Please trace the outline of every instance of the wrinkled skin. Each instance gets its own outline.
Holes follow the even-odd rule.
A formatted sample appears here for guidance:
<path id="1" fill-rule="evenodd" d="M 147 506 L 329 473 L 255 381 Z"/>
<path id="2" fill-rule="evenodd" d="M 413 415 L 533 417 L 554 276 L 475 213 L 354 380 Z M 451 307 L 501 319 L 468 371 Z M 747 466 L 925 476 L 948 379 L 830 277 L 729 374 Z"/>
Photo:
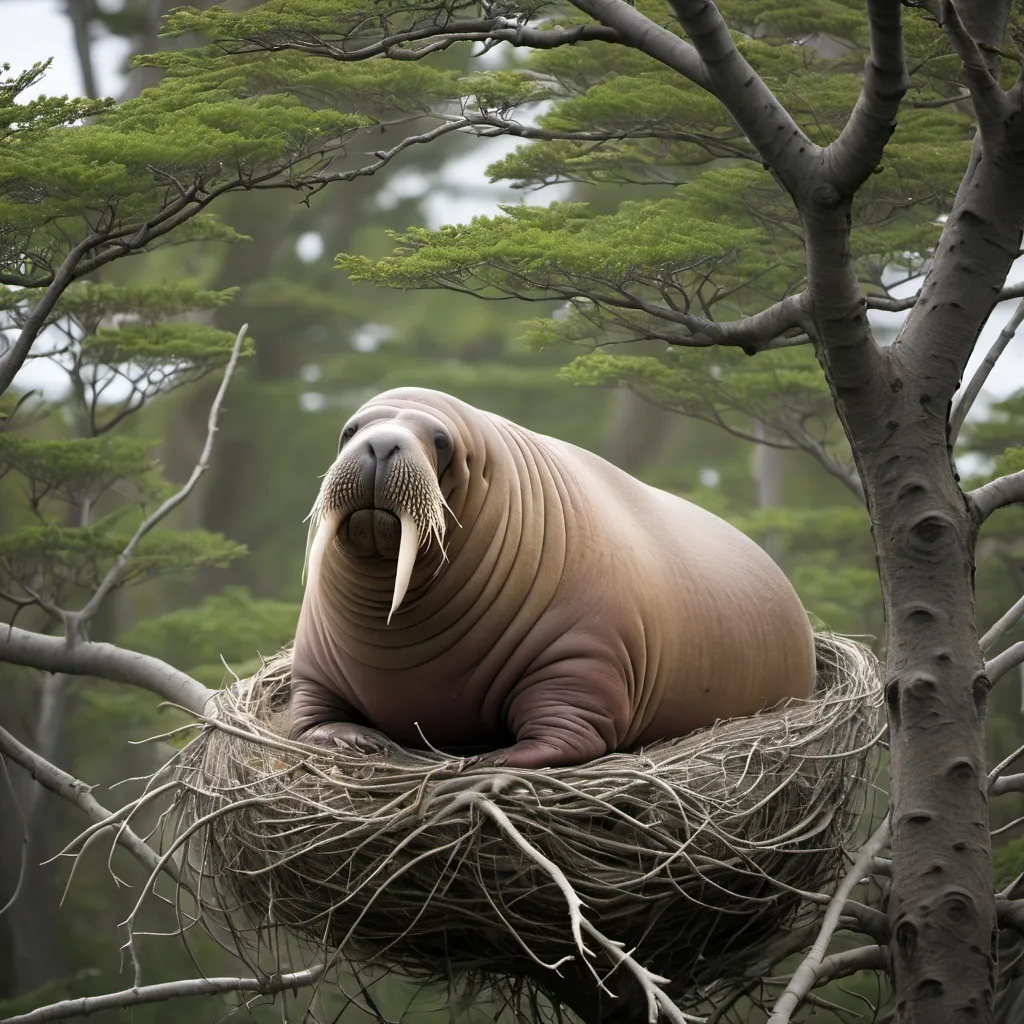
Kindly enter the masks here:
<path id="1" fill-rule="evenodd" d="M 308 578 L 293 654 L 292 736 L 308 743 L 371 754 L 384 752 L 389 742 L 446 749 L 490 750 L 467 763 L 527 769 L 571 765 L 663 738 L 680 736 L 720 719 L 745 715 L 811 691 L 815 675 L 812 631 L 799 600 L 781 571 L 757 545 L 723 521 L 691 503 L 642 484 L 591 453 L 537 434 L 438 392 L 402 388 L 371 399 L 346 425 L 338 458 L 324 482 L 324 512 L 311 539 Z M 425 529 L 407 589 L 392 616 L 404 510 L 422 519 L 442 495 L 446 551 Z"/>

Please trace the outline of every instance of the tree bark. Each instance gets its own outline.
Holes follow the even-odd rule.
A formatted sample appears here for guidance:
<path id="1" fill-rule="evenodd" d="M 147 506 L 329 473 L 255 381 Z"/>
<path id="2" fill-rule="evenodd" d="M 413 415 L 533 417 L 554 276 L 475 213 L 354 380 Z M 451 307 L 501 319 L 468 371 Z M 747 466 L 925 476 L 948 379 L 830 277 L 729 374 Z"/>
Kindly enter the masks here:
<path id="1" fill-rule="evenodd" d="M 919 299 L 892 349 L 882 351 L 870 337 L 849 250 L 849 201 L 837 187 L 819 183 L 794 196 L 804 223 L 819 353 L 863 481 L 872 524 L 887 625 L 886 697 L 891 747 L 892 888 L 890 897 L 891 961 L 898 1020 L 905 1022 L 991 1021 L 992 1017 L 995 915 L 985 779 L 984 725 L 988 685 L 976 630 L 973 586 L 975 545 L 981 515 L 959 488 L 948 436 L 949 408 L 967 361 L 1019 248 L 1024 212 L 1024 185 L 1018 128 L 1011 117 L 1000 132 L 990 127 L 980 158 L 947 223 Z"/>
<path id="2" fill-rule="evenodd" d="M 969 352 L 988 313 L 975 272 L 973 300 L 958 304 L 953 318 L 947 304 L 903 336 L 903 349 L 880 350 L 859 329 L 860 303 L 842 289 L 843 267 L 850 264 L 838 225 L 820 210 L 809 217 L 809 267 L 815 293 L 831 297 L 816 310 L 822 341 L 820 354 L 864 484 L 876 550 L 887 628 L 886 691 L 891 757 L 892 886 L 890 891 L 891 963 L 898 1021 L 934 1024 L 992 1020 L 995 915 L 987 808 L 984 731 L 988 684 L 975 626 L 973 583 L 977 517 L 958 485 L 947 437 L 947 412 L 959 378 L 962 350 Z M 924 366 L 907 361 L 916 352 Z"/>
<path id="3" fill-rule="evenodd" d="M 973 583 L 976 526 L 952 474 L 943 437 L 934 424 L 922 424 L 914 403 L 921 398 L 919 382 L 909 382 L 890 420 L 894 437 L 869 460 L 872 470 L 867 480 L 886 618 L 888 643 L 885 691 L 891 750 L 892 885 L 890 892 L 891 960 L 898 1018 L 902 1022 L 991 1020 L 994 981 L 993 953 L 996 934 L 987 802 L 984 732 L 988 685 L 975 627 Z"/>

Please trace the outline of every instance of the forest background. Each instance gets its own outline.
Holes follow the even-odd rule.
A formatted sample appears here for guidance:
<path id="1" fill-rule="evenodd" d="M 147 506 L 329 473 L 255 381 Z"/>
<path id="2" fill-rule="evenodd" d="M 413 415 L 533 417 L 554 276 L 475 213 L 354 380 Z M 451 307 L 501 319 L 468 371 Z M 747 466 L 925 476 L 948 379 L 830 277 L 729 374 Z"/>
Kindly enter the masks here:
<path id="1" fill-rule="evenodd" d="M 345 417 L 371 394 L 405 383 L 437 387 L 530 427 L 592 449 L 641 479 L 692 499 L 730 520 L 772 551 L 819 622 L 875 644 L 882 633 L 881 608 L 865 512 L 850 488 L 806 452 L 756 444 L 750 438 L 774 436 L 756 373 L 734 388 L 728 429 L 657 405 L 570 365 L 576 353 L 560 345 L 532 351 L 523 341 L 523 321 L 558 310 L 556 303 L 486 302 L 440 290 L 391 292 L 351 280 L 332 264 L 336 252 L 381 258 L 395 246 L 386 231 L 461 222 L 506 203 L 582 200 L 609 211 L 625 198 L 651 196 L 650 185 L 577 183 L 526 194 L 488 185 L 484 167 L 517 147 L 513 140 L 486 143 L 449 136 L 374 174 L 325 189 L 306 202 L 289 190 L 227 196 L 215 213 L 248 240 L 176 247 L 112 266 L 96 276 L 106 283 L 231 292 L 179 316 L 182 322 L 231 334 L 248 321 L 253 349 L 231 387 L 208 474 L 172 523 L 176 529 L 211 532 L 205 565 L 181 572 L 168 563 L 157 579 L 113 596 L 91 634 L 166 659 L 211 686 L 225 680 L 223 660 L 241 675 L 290 638 L 297 618 L 305 517 Z M 92 851 L 61 901 L 67 864 L 39 864 L 75 836 L 83 824 L 72 807 L 38 790 L 15 769 L 0 798 L 0 822 L 28 819 L 27 871 L 15 902 L 0 918 L 0 1017 L 64 997 L 120 989 L 118 921 L 124 916 L 102 852 Z M 128 744 L 167 727 L 150 696 L 91 679 L 52 676 L 0 666 L 0 723 L 74 775 L 102 787 L 151 770 L 161 749 Z M 74 61 L 83 95 L 100 95 L 111 82 L 120 98 L 153 82 L 154 70 L 104 66 L 123 41 L 121 52 L 151 53 L 162 49 L 156 0 L 126 0 L 123 6 L 74 2 L 58 14 L 71 45 L 52 45 L 64 75 Z M 168 480 L 187 479 L 203 441 L 207 411 L 218 382 L 216 373 L 154 399 L 122 425 L 123 436 L 155 444 Z M 1024 392 L 1010 385 L 1015 359 L 1003 364 L 963 434 L 960 451 L 964 474 L 984 474 L 993 456 L 1024 433 Z M 1010 511 L 989 531 L 979 553 L 979 623 L 991 623 L 1016 601 L 1024 585 L 1019 509 Z M 15 392 L 43 388 L 51 404 L 30 430 L 41 439 L 82 436 L 81 398 L 54 361 L 36 360 L 16 380 Z M 989 759 L 996 762 L 1019 744 L 1022 689 L 1005 679 L 989 702 Z M 20 481 L 12 474 L 0 479 L 0 535 L 13 536 L 33 521 Z M 12 894 L 24 852 L 21 829 L 0 827 L 0 907 Z M 192 973 L 183 950 L 165 939 L 146 980 L 169 980 Z M 997 878 L 1017 873 L 1024 846 L 1013 831 L 996 838 Z M 395 982 L 381 990 L 390 1016 L 398 1016 L 414 991 Z M 993 829 L 1024 812 L 1024 796 L 993 803 Z M 213 1021 L 230 1003 L 213 997 L 190 1004 L 188 1012 Z M 0 2 L 0 29 L 14 16 L 24 37 L 27 2 Z M 177 1019 L 181 1007 L 161 1004 L 134 1011 L 140 1021 Z M 426 993 L 405 1016 L 409 1021 L 437 1013 L 437 998 Z M 453 69 L 478 60 L 466 48 L 445 56 Z M 49 16 L 27 31 L 45 34 L 58 7 L 38 0 Z M 231 973 L 212 948 L 204 966 L 209 973 Z M 816 392 L 813 380 L 790 381 L 805 403 Z M 18 72 L 26 61 L 14 44 L 2 57 Z M 486 57 L 487 67 L 511 58 L 500 49 Z M 821 417 L 828 419 L 828 394 L 819 387 Z M 833 1020 L 833 1011 L 818 1007 L 814 1019 Z M 875 315 L 894 332 L 899 318 Z M 853 1005 L 839 990 L 829 997 Z M 1006 642 L 1024 638 L 1019 626 Z"/>

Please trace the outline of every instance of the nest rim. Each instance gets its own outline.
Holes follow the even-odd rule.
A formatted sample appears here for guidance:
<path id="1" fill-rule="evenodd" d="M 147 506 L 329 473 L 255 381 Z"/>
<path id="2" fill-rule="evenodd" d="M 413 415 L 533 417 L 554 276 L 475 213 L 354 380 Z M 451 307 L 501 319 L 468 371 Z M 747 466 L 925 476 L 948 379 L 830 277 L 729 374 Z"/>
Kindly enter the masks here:
<path id="1" fill-rule="evenodd" d="M 199 735 L 175 757 L 171 772 L 180 792 L 172 827 L 202 926 L 223 935 L 245 956 L 264 946 L 267 932 L 281 927 L 329 961 L 387 966 L 411 978 L 448 984 L 454 975 L 508 993 L 524 978 L 551 999 L 564 1002 L 566 965 L 594 978 L 617 966 L 615 947 L 632 951 L 631 976 L 672 979 L 663 987 L 677 1006 L 695 1006 L 738 975 L 778 932 L 813 919 L 818 907 L 805 899 L 838 877 L 867 792 L 866 768 L 880 735 L 881 684 L 877 661 L 868 648 L 852 639 L 818 633 L 818 684 L 810 698 L 626 753 L 613 753 L 582 765 L 550 769 L 462 768 L 462 758 L 436 751 L 396 748 L 396 756 L 370 758 L 320 750 L 286 739 L 290 649 L 266 660 L 258 673 L 221 692 Z M 588 928 L 592 958 L 580 931 Z"/>

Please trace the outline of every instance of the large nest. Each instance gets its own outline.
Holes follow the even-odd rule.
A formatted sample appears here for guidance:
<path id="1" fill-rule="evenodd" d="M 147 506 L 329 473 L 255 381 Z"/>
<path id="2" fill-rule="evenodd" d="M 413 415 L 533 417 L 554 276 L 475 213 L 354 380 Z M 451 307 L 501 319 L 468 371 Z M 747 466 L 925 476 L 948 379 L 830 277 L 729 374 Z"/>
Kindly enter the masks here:
<path id="1" fill-rule="evenodd" d="M 722 722 L 689 736 L 568 768 L 534 771 L 491 768 L 463 771 L 460 758 L 429 751 L 399 751 L 384 759 L 320 751 L 287 741 L 290 653 L 284 650 L 253 677 L 222 692 L 206 728 L 179 756 L 173 769 L 183 792 L 175 825 L 201 911 L 229 922 L 236 941 L 254 943 L 279 926 L 351 964 L 386 964 L 410 976 L 443 982 L 460 975 L 506 987 L 524 979 L 559 1002 L 580 1006 L 565 994 L 620 964 L 615 977 L 650 982 L 648 971 L 672 980 L 665 987 L 679 1006 L 700 1002 L 708 988 L 744 973 L 780 935 L 816 913 L 805 893 L 827 889 L 840 872 L 844 848 L 852 841 L 879 717 L 878 663 L 867 648 L 848 639 L 818 634 L 818 684 L 812 698 L 757 716 Z"/>

